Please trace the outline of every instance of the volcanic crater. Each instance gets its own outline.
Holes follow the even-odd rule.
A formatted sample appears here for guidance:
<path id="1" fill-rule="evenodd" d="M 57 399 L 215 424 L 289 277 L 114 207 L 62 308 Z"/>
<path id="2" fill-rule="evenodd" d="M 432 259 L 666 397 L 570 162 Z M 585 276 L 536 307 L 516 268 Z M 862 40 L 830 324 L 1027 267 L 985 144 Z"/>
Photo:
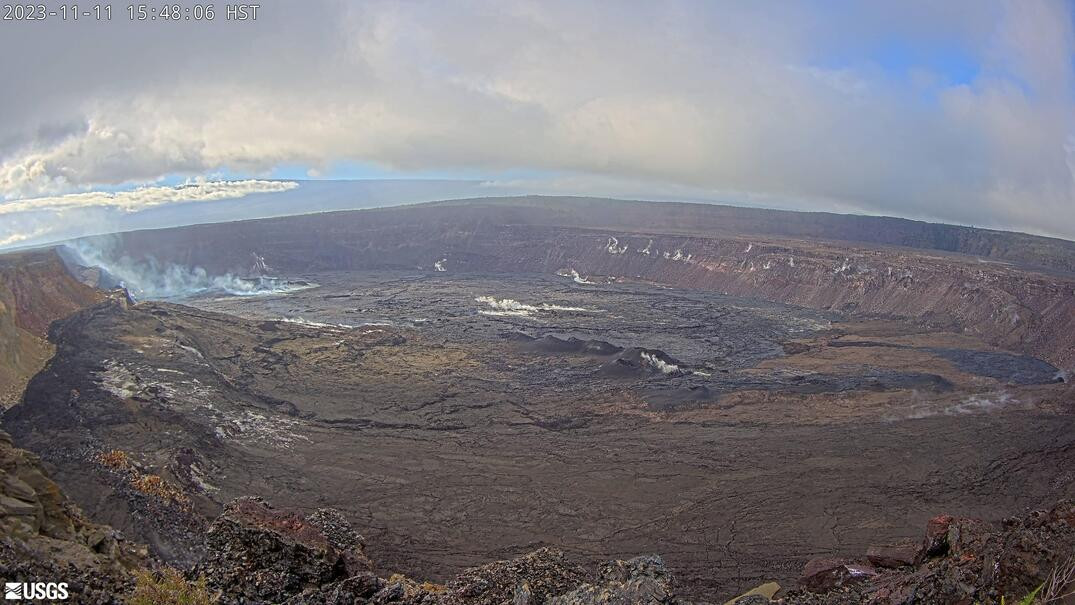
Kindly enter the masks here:
<path id="1" fill-rule="evenodd" d="M 4 429 L 49 464 L 58 483 L 94 520 L 118 527 L 175 564 L 196 562 L 207 522 L 236 496 L 260 496 L 291 509 L 337 508 L 364 533 L 378 570 L 439 581 L 474 565 L 552 545 L 588 562 L 660 552 L 689 596 L 733 595 L 768 580 L 791 581 L 810 557 L 863 552 L 870 545 L 916 536 L 924 521 L 941 512 L 991 518 L 1075 494 L 1075 436 L 1071 390 L 1073 285 L 1060 254 L 1030 266 L 1023 257 L 989 262 L 954 251 L 876 243 L 818 241 L 771 233 L 730 234 L 696 219 L 705 209 L 635 207 L 614 225 L 575 224 L 577 204 L 505 203 L 465 203 L 202 226 L 117 236 L 125 254 L 220 275 L 233 272 L 272 286 L 245 292 L 218 286 L 171 292 L 158 286 L 143 300 L 113 297 L 53 323 L 47 335 L 56 354 L 4 418 Z M 85 281 L 120 274 L 116 267 L 87 272 L 68 251 L 68 263 Z M 148 495 L 132 477 L 157 476 L 167 488 Z M 117 451 L 131 462 L 116 466 Z"/>

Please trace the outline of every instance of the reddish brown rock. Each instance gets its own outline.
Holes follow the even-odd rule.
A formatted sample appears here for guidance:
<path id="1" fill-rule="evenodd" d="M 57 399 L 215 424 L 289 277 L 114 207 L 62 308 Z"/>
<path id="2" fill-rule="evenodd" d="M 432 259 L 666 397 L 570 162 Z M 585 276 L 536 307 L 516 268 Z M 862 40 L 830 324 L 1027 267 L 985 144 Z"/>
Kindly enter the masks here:
<path id="1" fill-rule="evenodd" d="M 867 550 L 867 558 L 875 567 L 890 568 L 899 568 L 914 565 L 920 551 L 919 545 L 912 543 L 905 542 L 900 544 L 872 546 Z"/>
<path id="2" fill-rule="evenodd" d="M 877 572 L 871 565 L 850 559 L 830 558 L 815 558 L 807 563 L 799 580 L 799 584 L 803 589 L 813 592 L 824 592 L 866 581 L 876 576 Z"/>
<path id="3" fill-rule="evenodd" d="M 943 515 L 932 518 L 928 521 L 924 540 L 922 548 L 922 554 L 927 557 L 939 556 L 945 554 L 948 548 L 947 536 L 949 527 L 953 520 L 953 517 L 949 515 Z"/>

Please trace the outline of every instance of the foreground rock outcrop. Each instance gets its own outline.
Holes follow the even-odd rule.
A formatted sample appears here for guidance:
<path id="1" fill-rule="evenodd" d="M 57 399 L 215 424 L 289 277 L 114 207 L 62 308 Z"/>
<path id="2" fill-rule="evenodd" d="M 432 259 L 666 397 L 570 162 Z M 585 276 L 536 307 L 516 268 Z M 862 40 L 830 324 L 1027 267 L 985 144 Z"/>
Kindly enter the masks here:
<path id="1" fill-rule="evenodd" d="M 466 570 L 444 584 L 424 583 L 398 575 L 383 579 L 372 572 L 373 565 L 365 555 L 363 540 L 337 512 L 323 508 L 306 517 L 276 510 L 260 499 L 242 498 L 229 505 L 208 532 L 205 560 L 196 568 L 218 592 L 221 604 L 287 603 L 291 605 L 384 604 L 425 605 L 690 605 L 678 595 L 676 579 L 658 555 L 610 561 L 593 570 L 580 565 L 558 550 L 543 548 L 513 559 L 498 561 Z M 817 559 L 806 564 L 799 588 L 782 595 L 778 584 L 768 582 L 728 602 L 738 605 L 847 605 L 948 604 L 1013 602 L 1039 588 L 1044 602 L 1069 603 L 1060 597 L 1075 589 L 1075 503 L 1066 500 L 1051 509 L 995 523 L 944 516 L 931 521 L 922 542 L 914 547 L 911 559 L 905 544 L 872 549 L 872 557 L 860 559 Z"/>
<path id="2" fill-rule="evenodd" d="M 1051 509 L 992 523 L 974 519 L 940 516 L 930 520 L 922 541 L 910 559 L 902 546 L 872 549 L 872 555 L 859 560 L 814 560 L 807 564 L 800 582 L 802 590 L 780 601 L 789 605 L 835 605 L 857 603 L 876 605 L 893 605 L 909 603 L 951 604 L 1016 602 L 1038 589 L 1041 603 L 1069 603 L 1075 600 L 1075 503 L 1065 500 Z"/>
<path id="3" fill-rule="evenodd" d="M 366 552 L 364 539 L 338 511 L 323 508 L 305 516 L 276 509 L 260 498 L 241 498 L 229 504 L 207 531 L 203 558 L 188 574 L 207 578 L 215 602 L 227 605 L 275 604 L 300 605 L 388 604 L 411 605 L 702 605 L 682 598 L 674 575 L 657 555 L 610 561 L 594 569 L 579 564 L 559 550 L 543 548 L 521 556 L 468 569 L 441 585 L 397 575 L 380 578 Z M 1041 603 L 1071 603 L 1075 584 L 1075 502 L 1063 501 L 1052 508 L 996 523 L 944 516 L 931 520 L 920 543 L 875 547 L 862 559 L 816 559 L 805 566 L 799 588 L 782 595 L 779 586 L 769 582 L 727 602 L 739 605 L 846 605 L 949 604 L 1014 602 L 1037 589 Z M 75 603 L 125 603 L 135 570 L 154 565 L 144 550 L 126 542 L 114 529 L 89 522 L 45 475 L 34 455 L 13 447 L 6 435 L 0 434 L 0 572 L 7 581 L 67 581 Z"/>
<path id="4" fill-rule="evenodd" d="M 498 561 L 466 570 L 443 585 L 416 581 L 397 574 L 385 579 L 372 573 L 372 564 L 365 555 L 363 538 L 333 509 L 321 509 L 305 517 L 273 508 L 260 498 L 241 498 L 229 504 L 207 533 L 205 559 L 197 565 L 192 575 L 204 575 L 218 594 L 219 602 L 227 604 L 284 603 L 291 605 L 395 604 L 406 605 L 564 605 L 667 604 L 684 603 L 676 598 L 674 579 L 659 556 L 650 556 L 607 563 L 597 570 L 589 570 L 572 561 L 561 551 L 544 548 L 511 560 Z"/>
<path id="5" fill-rule="evenodd" d="M 131 584 L 131 571 L 149 564 L 146 549 L 129 543 L 112 528 L 89 521 L 48 476 L 35 455 L 15 447 L 6 433 L 0 432 L 0 575 L 6 582 L 67 582 L 73 599 L 79 603 L 119 603 Z"/>
<path id="6" fill-rule="evenodd" d="M 230 504 L 208 530 L 206 540 L 206 556 L 197 566 L 197 572 L 206 576 L 211 586 L 220 590 L 233 602 L 281 602 L 308 589 L 316 589 L 369 571 L 371 564 L 364 552 L 363 540 L 335 510 L 322 509 L 305 518 L 293 513 L 275 510 L 262 500 L 255 498 L 242 498 Z"/>

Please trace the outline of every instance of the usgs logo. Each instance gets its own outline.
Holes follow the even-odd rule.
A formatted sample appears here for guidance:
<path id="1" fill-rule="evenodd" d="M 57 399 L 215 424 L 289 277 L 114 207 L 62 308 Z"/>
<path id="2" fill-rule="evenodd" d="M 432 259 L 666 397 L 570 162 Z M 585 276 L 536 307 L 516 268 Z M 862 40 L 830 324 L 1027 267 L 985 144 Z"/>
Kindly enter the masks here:
<path id="1" fill-rule="evenodd" d="M 5 582 L 5 600 L 36 600 L 40 599 L 57 600 L 66 600 L 69 596 L 67 583 L 37 582 L 30 583 L 18 582 Z"/>

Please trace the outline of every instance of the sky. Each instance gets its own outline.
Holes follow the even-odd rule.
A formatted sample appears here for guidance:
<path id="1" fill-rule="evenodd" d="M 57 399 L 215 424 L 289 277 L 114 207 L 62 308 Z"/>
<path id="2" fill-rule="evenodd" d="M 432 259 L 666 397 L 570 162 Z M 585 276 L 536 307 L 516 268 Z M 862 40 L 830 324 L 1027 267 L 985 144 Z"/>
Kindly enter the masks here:
<path id="1" fill-rule="evenodd" d="M 255 21 L 192 22 L 131 22 L 118 4 L 110 21 L 0 22 L 0 57 L 0 87 L 0 248 L 95 232 L 155 224 L 146 217 L 182 216 L 195 223 L 215 204 L 225 204 L 242 218 L 244 201 L 285 194 L 294 213 L 323 210 L 318 197 L 301 195 L 309 179 L 419 179 L 412 192 L 356 205 L 434 199 L 464 192 L 569 194 L 720 202 L 781 208 L 879 214 L 1075 238 L 1075 7 L 1070 0 L 794 1 L 355 1 L 262 2 Z M 468 187 L 443 186 L 456 179 Z"/>

